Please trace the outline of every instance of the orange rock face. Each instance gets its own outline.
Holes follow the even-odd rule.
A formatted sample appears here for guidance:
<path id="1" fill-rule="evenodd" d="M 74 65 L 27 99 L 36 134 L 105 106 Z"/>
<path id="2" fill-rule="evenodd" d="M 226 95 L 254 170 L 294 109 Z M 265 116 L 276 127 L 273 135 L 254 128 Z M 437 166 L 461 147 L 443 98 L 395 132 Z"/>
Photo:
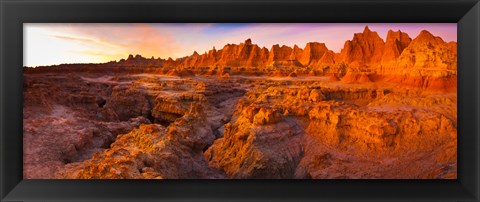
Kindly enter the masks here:
<path id="1" fill-rule="evenodd" d="M 381 61 L 382 66 L 388 66 L 397 61 L 398 58 L 403 51 L 410 43 L 412 41 L 408 34 L 404 33 L 399 30 L 395 32 L 391 30 L 389 30 L 387 36 L 385 45 Z"/>
<path id="2" fill-rule="evenodd" d="M 399 67 L 418 68 L 428 68 L 451 69 L 456 69 L 457 64 L 456 55 L 456 45 L 453 43 L 449 44 L 443 41 L 440 37 L 436 37 L 427 31 L 423 30 L 400 55 L 399 62 Z"/>
<path id="3" fill-rule="evenodd" d="M 451 96 L 445 100 L 428 97 L 410 95 L 411 99 L 396 100 L 392 98 L 399 93 L 387 89 L 363 88 L 337 90 L 324 83 L 308 82 L 311 89 L 282 86 L 280 82 L 273 82 L 268 89 L 257 89 L 248 93 L 246 98 L 238 105 L 233 117 L 234 122 L 225 125 L 225 136 L 219 139 L 205 152 L 205 156 L 213 167 L 224 170 L 227 175 L 233 178 L 431 178 L 449 178 L 455 176 L 456 169 L 451 167 L 456 161 L 455 153 L 451 149 L 456 140 L 456 122 L 454 117 L 456 99 Z M 423 109 L 416 111 L 409 107 L 426 107 L 432 102 L 437 102 L 439 109 Z M 406 162 L 412 163 L 416 169 L 403 170 Z M 436 173 L 432 168 L 446 171 L 442 173 Z M 424 159 L 420 163 L 415 159 Z M 440 109 L 446 106 L 450 109 Z M 417 134 L 431 134 L 422 136 Z M 434 157 L 430 156 L 434 150 Z M 338 100 L 350 100 L 346 102 Z"/>
<path id="4" fill-rule="evenodd" d="M 317 66 L 322 58 L 328 51 L 328 50 L 324 43 L 312 42 L 308 43 L 307 43 L 306 47 L 305 47 L 301 58 L 299 58 L 299 62 L 305 66 Z M 327 62 L 329 61 L 324 61 Z"/>
<path id="5" fill-rule="evenodd" d="M 188 114 L 178 119 L 167 128 L 161 125 L 151 124 L 147 125 L 143 125 L 127 134 L 119 135 L 114 143 L 108 149 L 101 153 L 96 153 L 90 160 L 74 165 L 69 166 L 58 172 L 57 176 L 61 178 L 86 179 L 151 179 L 220 178 L 224 178 L 223 174 L 219 171 L 209 167 L 202 154 L 202 149 L 213 141 L 214 136 L 209 127 L 205 127 L 207 122 L 202 108 L 193 104 Z"/>
<path id="6" fill-rule="evenodd" d="M 371 66 L 379 64 L 382 58 L 385 42 L 379 36 L 376 32 L 372 32 L 367 26 L 362 33 L 355 33 L 353 39 L 346 42 L 345 43 L 344 47 L 340 53 L 340 61 L 344 62 L 354 67 L 360 67 Z"/>
<path id="7" fill-rule="evenodd" d="M 405 32 L 389 30 L 385 41 L 375 32 L 366 27 L 362 33 L 356 33 L 345 45 L 340 53 L 335 53 L 320 42 L 308 42 L 303 49 L 298 46 L 274 45 L 269 49 L 255 45 L 250 38 L 239 44 L 228 44 L 220 48 L 175 59 L 145 58 L 139 55 L 132 55 L 120 61 L 101 64 L 75 64 L 33 68 L 24 68 L 24 179 L 223 179 L 455 179 L 457 175 L 457 42 L 446 42 L 424 30 L 412 40 Z"/>

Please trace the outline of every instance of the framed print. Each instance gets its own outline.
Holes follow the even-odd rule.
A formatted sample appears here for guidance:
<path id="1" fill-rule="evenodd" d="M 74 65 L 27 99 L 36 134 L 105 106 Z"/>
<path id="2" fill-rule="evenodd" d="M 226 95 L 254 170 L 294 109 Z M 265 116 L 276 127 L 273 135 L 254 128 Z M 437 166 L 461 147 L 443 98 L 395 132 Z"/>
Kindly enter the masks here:
<path id="1" fill-rule="evenodd" d="M 367 25 L 359 23 L 167 23 L 123 24 L 95 23 L 24 23 L 23 120 L 23 179 L 457 179 L 457 25 L 453 23 L 371 23 Z M 161 57 L 134 55 L 130 52 L 145 54 L 162 54 Z M 227 40 L 241 40 L 238 44 L 221 44 Z M 294 45 L 278 45 L 277 40 Z M 352 38 L 345 41 L 338 38 Z"/>
<path id="2" fill-rule="evenodd" d="M 244 2 L 238 1 L 97 1 L 40 1 L 2 1 L 1 110 L 1 196 L 4 201 L 55 200 L 97 201 L 102 200 L 214 200 L 292 200 L 422 200 L 479 201 L 478 171 L 479 73 L 479 6 L 478 1 L 255 1 Z"/>

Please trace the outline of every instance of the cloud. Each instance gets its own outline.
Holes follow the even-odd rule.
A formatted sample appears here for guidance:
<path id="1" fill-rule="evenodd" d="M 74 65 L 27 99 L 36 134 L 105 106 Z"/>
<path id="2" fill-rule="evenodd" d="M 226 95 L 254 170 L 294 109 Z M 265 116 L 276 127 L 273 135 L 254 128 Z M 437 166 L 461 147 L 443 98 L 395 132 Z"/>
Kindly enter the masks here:
<path id="1" fill-rule="evenodd" d="M 74 36 L 66 36 L 58 35 L 54 35 L 50 37 L 52 37 L 64 40 L 72 41 L 77 42 L 89 44 L 88 43 L 99 45 L 108 46 L 114 48 L 123 48 L 123 46 L 121 45 L 110 43 L 109 42 L 98 39 L 90 38 L 86 38 Z"/>
<path id="2" fill-rule="evenodd" d="M 81 54 L 99 52 L 99 53 L 108 52 L 116 52 L 110 55 L 118 57 L 120 55 L 124 58 L 131 54 L 140 54 L 148 57 L 152 56 L 165 58 L 169 56 L 184 56 L 178 54 L 182 49 L 182 45 L 178 44 L 175 39 L 171 30 L 167 29 L 157 29 L 151 24 L 60 24 L 64 26 L 56 24 L 46 24 L 42 27 L 47 27 L 53 34 L 51 37 L 67 42 L 72 42 L 78 45 L 73 52 Z M 108 60 L 117 60 L 121 58 L 111 58 Z"/>

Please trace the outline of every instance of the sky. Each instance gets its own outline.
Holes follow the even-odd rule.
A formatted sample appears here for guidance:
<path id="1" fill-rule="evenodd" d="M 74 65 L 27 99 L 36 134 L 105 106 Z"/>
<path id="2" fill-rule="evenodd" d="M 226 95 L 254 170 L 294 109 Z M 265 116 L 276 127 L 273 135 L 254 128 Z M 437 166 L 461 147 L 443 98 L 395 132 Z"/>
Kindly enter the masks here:
<path id="1" fill-rule="evenodd" d="M 303 49 L 308 42 L 318 42 L 325 43 L 327 47 L 335 52 L 340 52 L 346 40 L 351 40 L 354 33 L 362 32 L 367 24 L 371 31 L 376 31 L 385 41 L 388 30 L 400 30 L 407 33 L 413 39 L 423 30 L 428 30 L 434 35 L 439 36 L 446 41 L 457 41 L 457 23 L 411 23 L 407 24 L 393 23 L 384 24 L 368 23 L 357 23 L 353 24 L 345 23 L 284 24 L 278 23 L 265 24 L 253 23 L 213 23 L 175 24 L 171 23 L 149 24 L 139 24 L 69 23 L 55 23 L 51 24 L 37 23 L 25 23 L 23 27 L 24 47 L 24 66 L 37 66 L 70 63 L 100 63 L 127 58 L 129 54 L 139 54 L 148 58 L 153 57 L 166 59 L 171 56 L 173 59 L 190 55 L 195 51 L 201 54 L 213 48 L 220 49 L 228 43 L 238 44 L 250 38 L 252 43 L 269 49 L 275 44 L 292 46 L 296 44 Z"/>

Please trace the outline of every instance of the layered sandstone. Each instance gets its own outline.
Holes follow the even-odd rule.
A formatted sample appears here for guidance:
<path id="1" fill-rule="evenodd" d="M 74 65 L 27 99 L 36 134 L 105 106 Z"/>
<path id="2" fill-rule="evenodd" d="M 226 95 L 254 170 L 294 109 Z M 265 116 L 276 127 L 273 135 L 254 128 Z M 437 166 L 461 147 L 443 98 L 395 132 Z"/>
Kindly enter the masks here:
<path id="1" fill-rule="evenodd" d="M 383 80 L 394 83 L 400 83 L 405 86 L 415 87 L 430 90 L 447 92 L 456 90 L 457 76 L 457 62 L 456 43 L 452 42 L 448 43 L 444 41 L 439 37 L 434 36 L 424 29 L 401 53 L 399 57 L 388 65 L 382 68 L 379 72 L 384 78 Z"/>
<path id="2" fill-rule="evenodd" d="M 136 129 L 126 134 L 118 136 L 116 141 L 107 150 L 97 153 L 89 160 L 75 165 L 71 165 L 60 171 L 57 176 L 63 178 L 86 179 L 179 179 L 210 178 L 223 178 L 223 174 L 215 169 L 208 167 L 207 163 L 202 154 L 202 149 L 213 142 L 214 137 L 210 128 L 205 118 L 206 115 L 201 104 L 192 104 L 187 115 L 177 119 L 167 128 L 161 125 L 152 124 L 148 125 L 141 125 L 139 129 Z"/>
<path id="3" fill-rule="evenodd" d="M 448 44 L 442 38 L 434 36 L 429 32 L 423 29 L 420 33 L 402 53 L 399 59 L 399 67 L 410 68 L 427 68 L 450 69 L 456 69 L 457 64 L 456 55 L 456 44 L 452 43 Z"/>
<path id="4" fill-rule="evenodd" d="M 356 67 L 362 67 L 378 65 L 382 59 L 383 51 L 385 43 L 376 32 L 372 32 L 367 25 L 362 33 L 355 33 L 353 39 L 346 41 L 344 47 L 341 51 L 339 56 L 339 60 L 351 66 Z"/>
<path id="5" fill-rule="evenodd" d="M 387 36 L 383 53 L 381 60 L 381 65 L 383 66 L 387 66 L 394 65 L 394 64 L 402 53 L 405 48 L 409 46 L 409 45 L 412 40 L 407 33 L 404 33 L 399 30 L 395 32 L 396 31 L 389 30 L 387 34 Z"/>
<path id="6" fill-rule="evenodd" d="M 436 101 L 441 107 L 430 110 L 427 104 L 421 104 L 432 99 L 416 95 L 416 102 L 408 102 L 403 106 L 398 102 L 385 97 L 394 93 L 389 89 L 354 89 L 337 91 L 322 84 L 313 84 L 312 88 L 292 88 L 280 86 L 253 90 L 237 107 L 232 123 L 226 124 L 224 137 L 219 139 L 205 152 L 205 156 L 213 167 L 223 170 L 232 178 L 377 178 L 381 176 L 385 178 L 421 178 L 454 176 L 455 170 L 449 166 L 456 163 L 455 153 L 451 153 L 452 141 L 456 141 L 456 118 L 451 116 L 451 111 L 441 110 L 446 106 L 454 107 L 455 100 Z M 395 170 L 406 162 L 412 162 L 417 170 Z M 446 169 L 446 173 L 430 173 L 431 165 L 437 169 Z M 408 109 L 412 105 L 423 108 L 418 110 Z M 432 162 L 416 163 L 417 158 Z M 384 99 L 393 101 L 378 105 Z M 373 171 L 373 167 L 383 171 Z M 380 162 L 382 166 L 373 166 Z M 422 136 L 417 134 L 431 134 Z M 435 155 L 431 156 L 433 150 Z"/>

